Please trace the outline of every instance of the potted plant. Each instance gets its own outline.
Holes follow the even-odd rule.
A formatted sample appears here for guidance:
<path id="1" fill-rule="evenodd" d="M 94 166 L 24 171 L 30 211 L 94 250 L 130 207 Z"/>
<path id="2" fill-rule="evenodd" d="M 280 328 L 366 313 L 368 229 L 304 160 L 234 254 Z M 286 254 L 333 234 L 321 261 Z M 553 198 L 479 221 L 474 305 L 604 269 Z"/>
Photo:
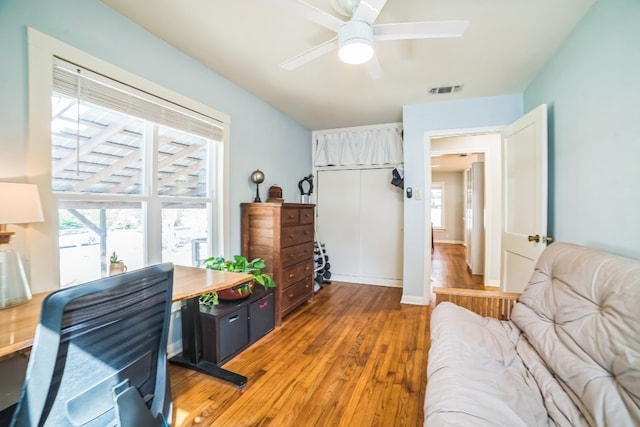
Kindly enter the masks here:
<path id="1" fill-rule="evenodd" d="M 109 273 L 110 277 L 112 275 L 119 274 L 123 273 L 127 271 L 127 267 L 126 266 L 122 260 L 118 258 L 118 256 L 115 251 L 114 251 L 110 257 Z"/>
<path id="2" fill-rule="evenodd" d="M 205 268 L 222 271 L 237 272 L 249 274 L 253 275 L 253 281 L 237 285 L 231 288 L 205 294 L 200 297 L 200 302 L 206 306 L 217 305 L 220 299 L 233 300 L 245 298 L 251 295 L 255 282 L 261 285 L 265 288 L 272 288 L 276 286 L 275 282 L 271 276 L 260 272 L 265 268 L 264 259 L 258 258 L 249 261 L 244 256 L 236 255 L 231 259 L 226 259 L 223 257 L 211 257 L 204 260 L 204 264 Z"/>

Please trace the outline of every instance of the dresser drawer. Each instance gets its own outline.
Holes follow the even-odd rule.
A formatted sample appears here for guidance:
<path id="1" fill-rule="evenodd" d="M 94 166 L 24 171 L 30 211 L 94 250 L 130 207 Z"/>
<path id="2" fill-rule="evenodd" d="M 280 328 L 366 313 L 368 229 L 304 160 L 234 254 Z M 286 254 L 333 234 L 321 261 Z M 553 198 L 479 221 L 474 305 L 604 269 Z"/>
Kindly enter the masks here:
<path id="1" fill-rule="evenodd" d="M 305 260 L 313 259 L 314 246 L 314 242 L 307 242 L 302 244 L 287 247 L 282 249 L 281 254 L 281 259 L 282 267 L 285 268 L 293 265 Z"/>
<path id="2" fill-rule="evenodd" d="M 310 207 L 311 208 L 303 208 L 299 209 L 299 223 L 302 224 L 313 224 L 314 220 L 314 208 Z"/>
<path id="3" fill-rule="evenodd" d="M 281 211 L 281 223 L 283 226 L 292 225 L 299 225 L 299 209 L 293 208 L 283 208 Z"/>
<path id="4" fill-rule="evenodd" d="M 313 275 L 313 260 L 307 262 L 303 262 L 287 268 L 283 269 L 282 274 L 282 283 L 277 283 L 277 286 L 284 289 L 301 280 L 306 277 L 309 277 Z M 286 290 L 282 292 L 287 292 Z"/>
<path id="5" fill-rule="evenodd" d="M 313 285 L 312 280 L 310 277 L 296 283 L 284 290 L 281 295 L 282 298 L 281 303 L 281 308 L 283 315 L 286 314 L 294 308 L 298 306 L 301 302 L 309 300 L 313 297 Z"/>
<path id="6" fill-rule="evenodd" d="M 281 242 L 282 248 L 295 245 L 302 243 L 314 241 L 314 233 L 312 225 L 300 225 L 296 226 L 290 226 L 282 228 Z"/>

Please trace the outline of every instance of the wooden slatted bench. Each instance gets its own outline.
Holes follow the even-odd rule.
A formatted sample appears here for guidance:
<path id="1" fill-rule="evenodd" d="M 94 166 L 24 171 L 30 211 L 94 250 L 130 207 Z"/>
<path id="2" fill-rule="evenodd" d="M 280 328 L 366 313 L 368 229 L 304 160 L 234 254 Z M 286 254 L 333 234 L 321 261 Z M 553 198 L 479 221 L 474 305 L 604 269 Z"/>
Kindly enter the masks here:
<path id="1" fill-rule="evenodd" d="M 433 291 L 436 295 L 436 305 L 444 301 L 451 302 L 476 313 L 482 316 L 495 318 L 501 320 L 510 320 L 512 311 L 521 293 L 513 293 L 490 290 L 484 290 L 438 287 L 434 287 Z"/>

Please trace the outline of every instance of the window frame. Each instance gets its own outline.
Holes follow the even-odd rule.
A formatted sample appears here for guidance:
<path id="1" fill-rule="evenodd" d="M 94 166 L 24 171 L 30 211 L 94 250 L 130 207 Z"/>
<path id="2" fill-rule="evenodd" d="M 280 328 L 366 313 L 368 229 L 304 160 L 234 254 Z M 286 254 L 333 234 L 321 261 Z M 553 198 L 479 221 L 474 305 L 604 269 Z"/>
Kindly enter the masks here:
<path id="1" fill-rule="evenodd" d="M 111 78 L 210 117 L 222 123 L 223 129 L 222 142 L 215 145 L 209 178 L 214 196 L 210 219 L 212 236 L 209 253 L 229 253 L 229 139 L 230 117 L 208 106 L 75 48 L 32 28 L 27 28 L 28 44 L 29 128 L 27 155 L 28 174 L 31 181 L 39 186 L 46 221 L 33 226 L 34 233 L 29 233 L 30 245 L 27 259 L 37 260 L 37 269 L 30 265 L 32 292 L 38 292 L 58 288 L 60 281 L 58 242 L 58 227 L 57 196 L 52 193 L 51 177 L 51 96 L 53 89 L 53 64 L 56 57 L 90 70 L 94 70 Z M 148 232 L 147 246 L 161 248 L 161 233 Z M 159 262 L 159 258 L 149 254 L 147 262 L 151 264 Z M 217 179 L 214 171 L 221 171 Z"/>
<path id="2" fill-rule="evenodd" d="M 440 226 L 433 226 L 433 230 L 445 230 L 446 228 L 445 217 L 446 219 L 445 212 L 445 190 L 446 186 L 444 181 L 436 181 L 431 183 L 431 189 L 430 210 L 431 206 L 434 190 L 440 190 L 441 194 L 441 211 L 440 218 L 441 222 Z M 433 224 L 433 217 L 432 222 Z"/>

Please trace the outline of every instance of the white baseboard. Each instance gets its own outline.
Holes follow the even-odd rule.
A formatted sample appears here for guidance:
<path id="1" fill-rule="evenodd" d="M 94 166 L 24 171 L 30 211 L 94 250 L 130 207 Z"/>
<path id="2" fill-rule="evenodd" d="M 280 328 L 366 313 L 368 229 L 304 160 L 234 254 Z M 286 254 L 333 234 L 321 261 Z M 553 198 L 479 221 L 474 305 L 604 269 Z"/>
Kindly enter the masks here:
<path id="1" fill-rule="evenodd" d="M 403 285 L 403 281 L 398 279 L 372 278 L 373 277 L 356 276 L 346 275 L 332 274 L 330 281 L 337 281 L 342 282 L 363 284 L 393 287 L 397 287 L 401 288 Z"/>
<path id="2" fill-rule="evenodd" d="M 430 305 L 431 301 L 432 300 L 428 297 L 411 296 L 403 295 L 400 302 L 403 304 L 420 305 L 424 306 L 426 305 Z"/>
<path id="3" fill-rule="evenodd" d="M 434 243 L 449 244 L 457 244 L 464 245 L 464 241 L 452 240 L 435 240 Z"/>

